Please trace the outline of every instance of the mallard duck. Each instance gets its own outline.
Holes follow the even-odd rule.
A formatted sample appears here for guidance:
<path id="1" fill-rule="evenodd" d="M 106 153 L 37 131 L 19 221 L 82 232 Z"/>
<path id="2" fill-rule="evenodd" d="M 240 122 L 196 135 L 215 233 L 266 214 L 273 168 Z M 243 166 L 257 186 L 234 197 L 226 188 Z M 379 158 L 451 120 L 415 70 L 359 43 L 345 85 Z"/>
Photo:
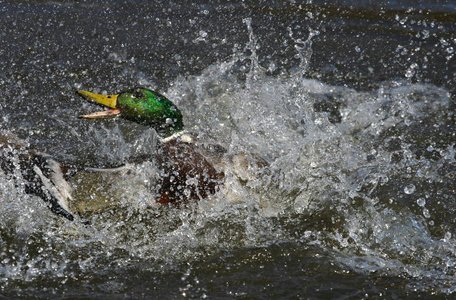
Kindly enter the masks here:
<path id="1" fill-rule="evenodd" d="M 82 116 L 85 119 L 93 119 L 121 117 L 128 120 L 154 128 L 159 136 L 155 159 L 160 178 L 156 190 L 158 195 L 156 202 L 161 205 L 179 206 L 211 197 L 224 185 L 227 199 L 232 201 L 243 197 L 234 192 L 233 184 L 239 184 L 246 187 L 247 182 L 252 179 L 250 169 L 262 168 L 267 165 L 265 161 L 251 154 L 239 153 L 235 155 L 226 155 L 226 151 L 223 147 L 216 145 L 206 145 L 198 142 L 195 136 L 188 133 L 184 130 L 182 113 L 174 103 L 159 93 L 143 88 L 136 88 L 113 95 L 101 95 L 86 91 L 78 91 L 79 94 L 92 101 L 110 108 L 106 111 L 98 112 Z M 25 192 L 39 196 L 48 203 L 51 210 L 55 213 L 63 216 L 70 220 L 75 220 L 74 212 L 69 209 L 69 202 L 72 198 L 72 189 L 67 180 L 82 169 L 65 167 L 47 154 L 30 149 L 27 144 L 13 135 L 0 134 L 0 168 L 9 176 L 19 176 L 25 183 Z M 83 168 L 87 172 L 122 172 L 123 167 L 109 170 L 90 168 Z M 236 180 L 226 180 L 225 171 Z M 89 208 L 82 203 L 82 209 Z"/>
<path id="2" fill-rule="evenodd" d="M 70 220 L 74 220 L 74 215 L 68 210 L 68 202 L 71 198 L 71 188 L 65 178 L 71 173 L 71 169 L 66 169 L 48 154 L 31 149 L 28 144 L 17 137 L 13 134 L 4 132 L 0 132 L 0 167 L 6 175 L 16 180 L 17 184 L 24 183 L 25 192 L 31 194 L 41 197 L 48 204 L 51 211 Z"/>
<path id="3" fill-rule="evenodd" d="M 160 174 L 160 178 L 157 188 L 158 196 L 156 202 L 165 205 L 177 206 L 209 197 L 217 192 L 219 187 L 224 182 L 225 173 L 217 169 L 204 153 L 204 149 L 199 149 L 193 137 L 184 131 L 184 127 L 182 113 L 176 105 L 160 93 L 144 88 L 135 88 L 113 95 L 103 95 L 85 91 L 78 91 L 78 93 L 89 100 L 110 108 L 109 110 L 81 116 L 85 119 L 93 119 L 121 117 L 128 120 L 154 128 L 159 136 L 159 141 L 155 157 Z"/>
<path id="4" fill-rule="evenodd" d="M 158 195 L 156 202 L 162 205 L 178 206 L 210 197 L 216 193 L 223 184 L 230 193 L 224 193 L 230 201 L 242 197 L 233 192 L 233 184 L 239 184 L 245 186 L 248 181 L 252 179 L 248 170 L 254 165 L 253 169 L 266 166 L 266 162 L 254 156 L 241 153 L 234 155 L 225 155 L 226 150 L 222 147 L 217 145 L 204 145 L 198 142 L 194 135 L 187 133 L 184 129 L 182 113 L 175 104 L 159 93 L 143 88 L 136 88 L 113 95 L 101 95 L 86 91 L 78 91 L 79 95 L 111 109 L 82 116 L 85 119 L 93 119 L 121 117 L 137 123 L 153 127 L 159 136 L 159 140 L 155 157 L 155 161 L 160 172 L 156 191 Z M 19 176 L 16 170 L 20 170 L 19 175 L 25 183 L 25 192 L 39 196 L 48 203 L 51 210 L 55 213 L 63 216 L 70 220 L 75 220 L 74 213 L 69 208 L 72 189 L 67 180 L 81 169 L 67 168 L 47 154 L 30 149 L 27 144 L 13 135 L 0 134 L 0 166 L 8 176 Z M 112 172 L 123 171 L 121 167 L 110 170 L 85 168 L 85 172 Z M 231 177 L 234 173 L 235 180 L 226 181 L 224 170 L 228 171 Z M 88 206 L 82 203 L 83 210 Z"/>

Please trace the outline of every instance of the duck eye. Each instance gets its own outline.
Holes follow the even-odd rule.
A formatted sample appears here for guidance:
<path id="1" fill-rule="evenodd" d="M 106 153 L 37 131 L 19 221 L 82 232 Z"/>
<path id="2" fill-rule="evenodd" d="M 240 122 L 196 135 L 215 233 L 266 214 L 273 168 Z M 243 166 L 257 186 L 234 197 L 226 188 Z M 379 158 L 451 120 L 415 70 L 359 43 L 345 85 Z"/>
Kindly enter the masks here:
<path id="1" fill-rule="evenodd" d="M 135 98 L 142 98 L 143 94 L 142 92 L 138 90 L 139 91 L 135 91 L 132 96 Z"/>

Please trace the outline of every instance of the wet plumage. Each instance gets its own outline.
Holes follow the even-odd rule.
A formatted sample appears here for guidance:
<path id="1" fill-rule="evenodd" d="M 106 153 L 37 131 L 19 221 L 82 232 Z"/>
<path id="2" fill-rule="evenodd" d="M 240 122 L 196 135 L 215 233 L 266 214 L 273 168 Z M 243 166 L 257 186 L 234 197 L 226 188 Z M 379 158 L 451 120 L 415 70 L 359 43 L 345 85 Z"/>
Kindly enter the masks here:
<path id="1" fill-rule="evenodd" d="M 71 199 L 71 188 L 65 178 L 64 169 L 60 163 L 53 159 L 50 155 L 30 149 L 26 143 L 12 134 L 4 133 L 0 133 L 0 167 L 6 175 L 12 177 L 17 182 L 23 182 L 25 191 L 27 193 L 35 195 L 47 202 L 51 211 L 72 221 L 75 217 L 69 212 L 68 205 L 68 200 Z"/>

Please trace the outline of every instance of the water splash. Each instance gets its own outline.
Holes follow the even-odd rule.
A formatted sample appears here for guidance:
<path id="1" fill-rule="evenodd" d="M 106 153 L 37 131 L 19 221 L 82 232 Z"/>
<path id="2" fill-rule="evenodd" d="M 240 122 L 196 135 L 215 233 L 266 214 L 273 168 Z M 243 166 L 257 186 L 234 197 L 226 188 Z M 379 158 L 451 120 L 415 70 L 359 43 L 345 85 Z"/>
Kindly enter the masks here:
<path id="1" fill-rule="evenodd" d="M 453 141 L 451 132 L 444 128 L 451 128 L 450 98 L 447 90 L 429 85 L 387 83 L 377 91 L 361 92 L 342 87 L 328 85 L 303 78 L 308 51 L 301 55 L 301 69 L 290 77 L 284 76 L 268 77 L 265 71 L 254 62 L 251 69 L 255 74 L 243 83 L 230 73 L 230 67 L 235 66 L 237 58 L 206 70 L 199 76 L 187 77 L 184 85 L 181 80 L 167 92 L 189 111 L 196 107 L 188 122 L 193 130 L 223 141 L 232 152 L 247 151 L 260 155 L 269 162 L 269 173 L 258 179 L 256 186 L 268 187 L 245 195 L 264 218 L 277 218 L 295 230 L 295 235 L 282 228 L 279 239 L 304 241 L 340 250 L 337 262 L 359 273 L 396 275 L 403 274 L 420 280 L 423 290 L 434 288 L 426 285 L 427 279 L 432 279 L 446 263 L 455 264 L 454 241 L 442 240 L 448 229 L 453 227 L 454 209 L 451 190 L 443 187 L 451 182 L 454 165 Z M 440 139 L 433 139 L 423 124 L 431 124 L 439 131 Z M 443 286 L 449 286 L 453 272 L 447 269 L 442 277 Z M 423 198 L 427 198 L 426 205 L 414 205 Z M 246 233 L 258 238 L 254 231 L 250 232 L 245 227 Z M 213 120 L 208 125 L 198 120 Z M 441 117 L 442 111 L 449 111 L 449 115 Z M 250 59 L 259 59 L 254 52 Z M 451 177 L 442 179 L 443 172 Z M 449 292 L 444 287 L 440 292 Z"/>
<path id="2" fill-rule="evenodd" d="M 295 72 L 272 76 L 260 65 L 257 52 L 258 42 L 254 35 L 250 19 L 245 19 L 250 41 L 245 48 L 247 53 L 236 53 L 229 60 L 209 66 L 198 75 L 181 77 L 172 82 L 166 93 L 185 113 L 185 123 L 190 131 L 198 132 L 204 141 L 221 143 L 229 154 L 247 153 L 264 161 L 266 166 L 252 166 L 253 178 L 241 183 L 235 174 L 227 174 L 238 201 L 233 202 L 222 192 L 215 201 L 201 202 L 195 211 L 157 208 L 152 205 L 154 197 L 144 180 L 153 166 L 146 164 L 135 165 L 138 178 L 121 177 L 129 183 L 121 189 L 115 185 L 105 190 L 104 180 L 95 180 L 92 192 L 80 197 L 95 197 L 118 203 L 111 209 L 90 215 L 91 227 L 69 224 L 47 212 L 40 200 L 25 194 L 22 188 L 4 174 L 0 174 L 1 181 L 0 212 L 4 217 L 0 221 L 2 247 L 0 251 L 2 288 L 7 288 L 11 281 L 24 285 L 32 285 L 46 277 L 59 283 L 74 279 L 92 283 L 93 274 L 106 277 L 113 269 L 139 267 L 151 270 L 172 269 L 177 262 L 198 259 L 224 250 L 267 246 L 282 242 L 319 245 L 322 252 L 331 250 L 333 263 L 361 274 L 413 277 L 422 290 L 437 288 L 444 293 L 453 293 L 456 257 L 454 235 L 454 196 L 453 183 L 455 156 L 449 95 L 446 90 L 431 85 L 388 83 L 376 91 L 362 92 L 303 78 L 312 54 L 311 39 L 317 32 L 311 32 L 307 41 L 296 40 L 296 54 L 300 62 Z M 113 131 L 90 129 L 89 134 L 107 157 L 124 159 L 144 150 L 141 143 L 117 137 L 126 135 L 124 130 L 119 127 Z M 136 141 L 155 138 L 149 131 Z M 247 72 L 240 68 L 247 60 L 250 64 Z"/>

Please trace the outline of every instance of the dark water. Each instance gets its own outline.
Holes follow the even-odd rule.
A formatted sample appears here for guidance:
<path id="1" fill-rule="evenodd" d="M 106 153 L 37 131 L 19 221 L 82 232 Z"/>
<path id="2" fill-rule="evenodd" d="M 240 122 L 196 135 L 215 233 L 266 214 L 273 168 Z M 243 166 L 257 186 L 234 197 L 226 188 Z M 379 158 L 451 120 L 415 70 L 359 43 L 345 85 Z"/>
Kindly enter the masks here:
<path id="1" fill-rule="evenodd" d="M 0 1 L 0 87 L 0 129 L 25 137 L 33 148 L 48 152 L 67 164 L 102 167 L 121 164 L 154 151 L 154 131 L 124 120 L 84 121 L 77 117 L 97 109 L 74 94 L 78 88 L 109 93 L 140 85 L 159 90 L 177 103 L 183 111 L 187 128 L 224 145 L 229 151 L 254 153 L 269 163 L 267 170 L 257 170 L 258 177 L 243 187 L 228 173 L 237 202 L 222 194 L 212 203 L 201 203 L 196 210 L 149 207 L 155 196 L 141 183 L 148 178 L 150 162 L 135 166 L 141 176 L 107 186 L 101 177 L 90 177 L 91 185 L 82 183 L 85 176 L 74 178 L 75 198 L 115 199 L 120 203 L 112 210 L 87 215 L 91 226 L 72 223 L 52 215 L 38 198 L 25 194 L 21 186 L 0 172 L 0 294 L 2 298 L 114 299 L 119 298 L 336 298 L 452 298 L 456 290 L 455 269 L 456 261 L 455 146 L 456 6 L 453 1 L 213 1 L 107 1 L 103 4 L 93 1 Z"/>

